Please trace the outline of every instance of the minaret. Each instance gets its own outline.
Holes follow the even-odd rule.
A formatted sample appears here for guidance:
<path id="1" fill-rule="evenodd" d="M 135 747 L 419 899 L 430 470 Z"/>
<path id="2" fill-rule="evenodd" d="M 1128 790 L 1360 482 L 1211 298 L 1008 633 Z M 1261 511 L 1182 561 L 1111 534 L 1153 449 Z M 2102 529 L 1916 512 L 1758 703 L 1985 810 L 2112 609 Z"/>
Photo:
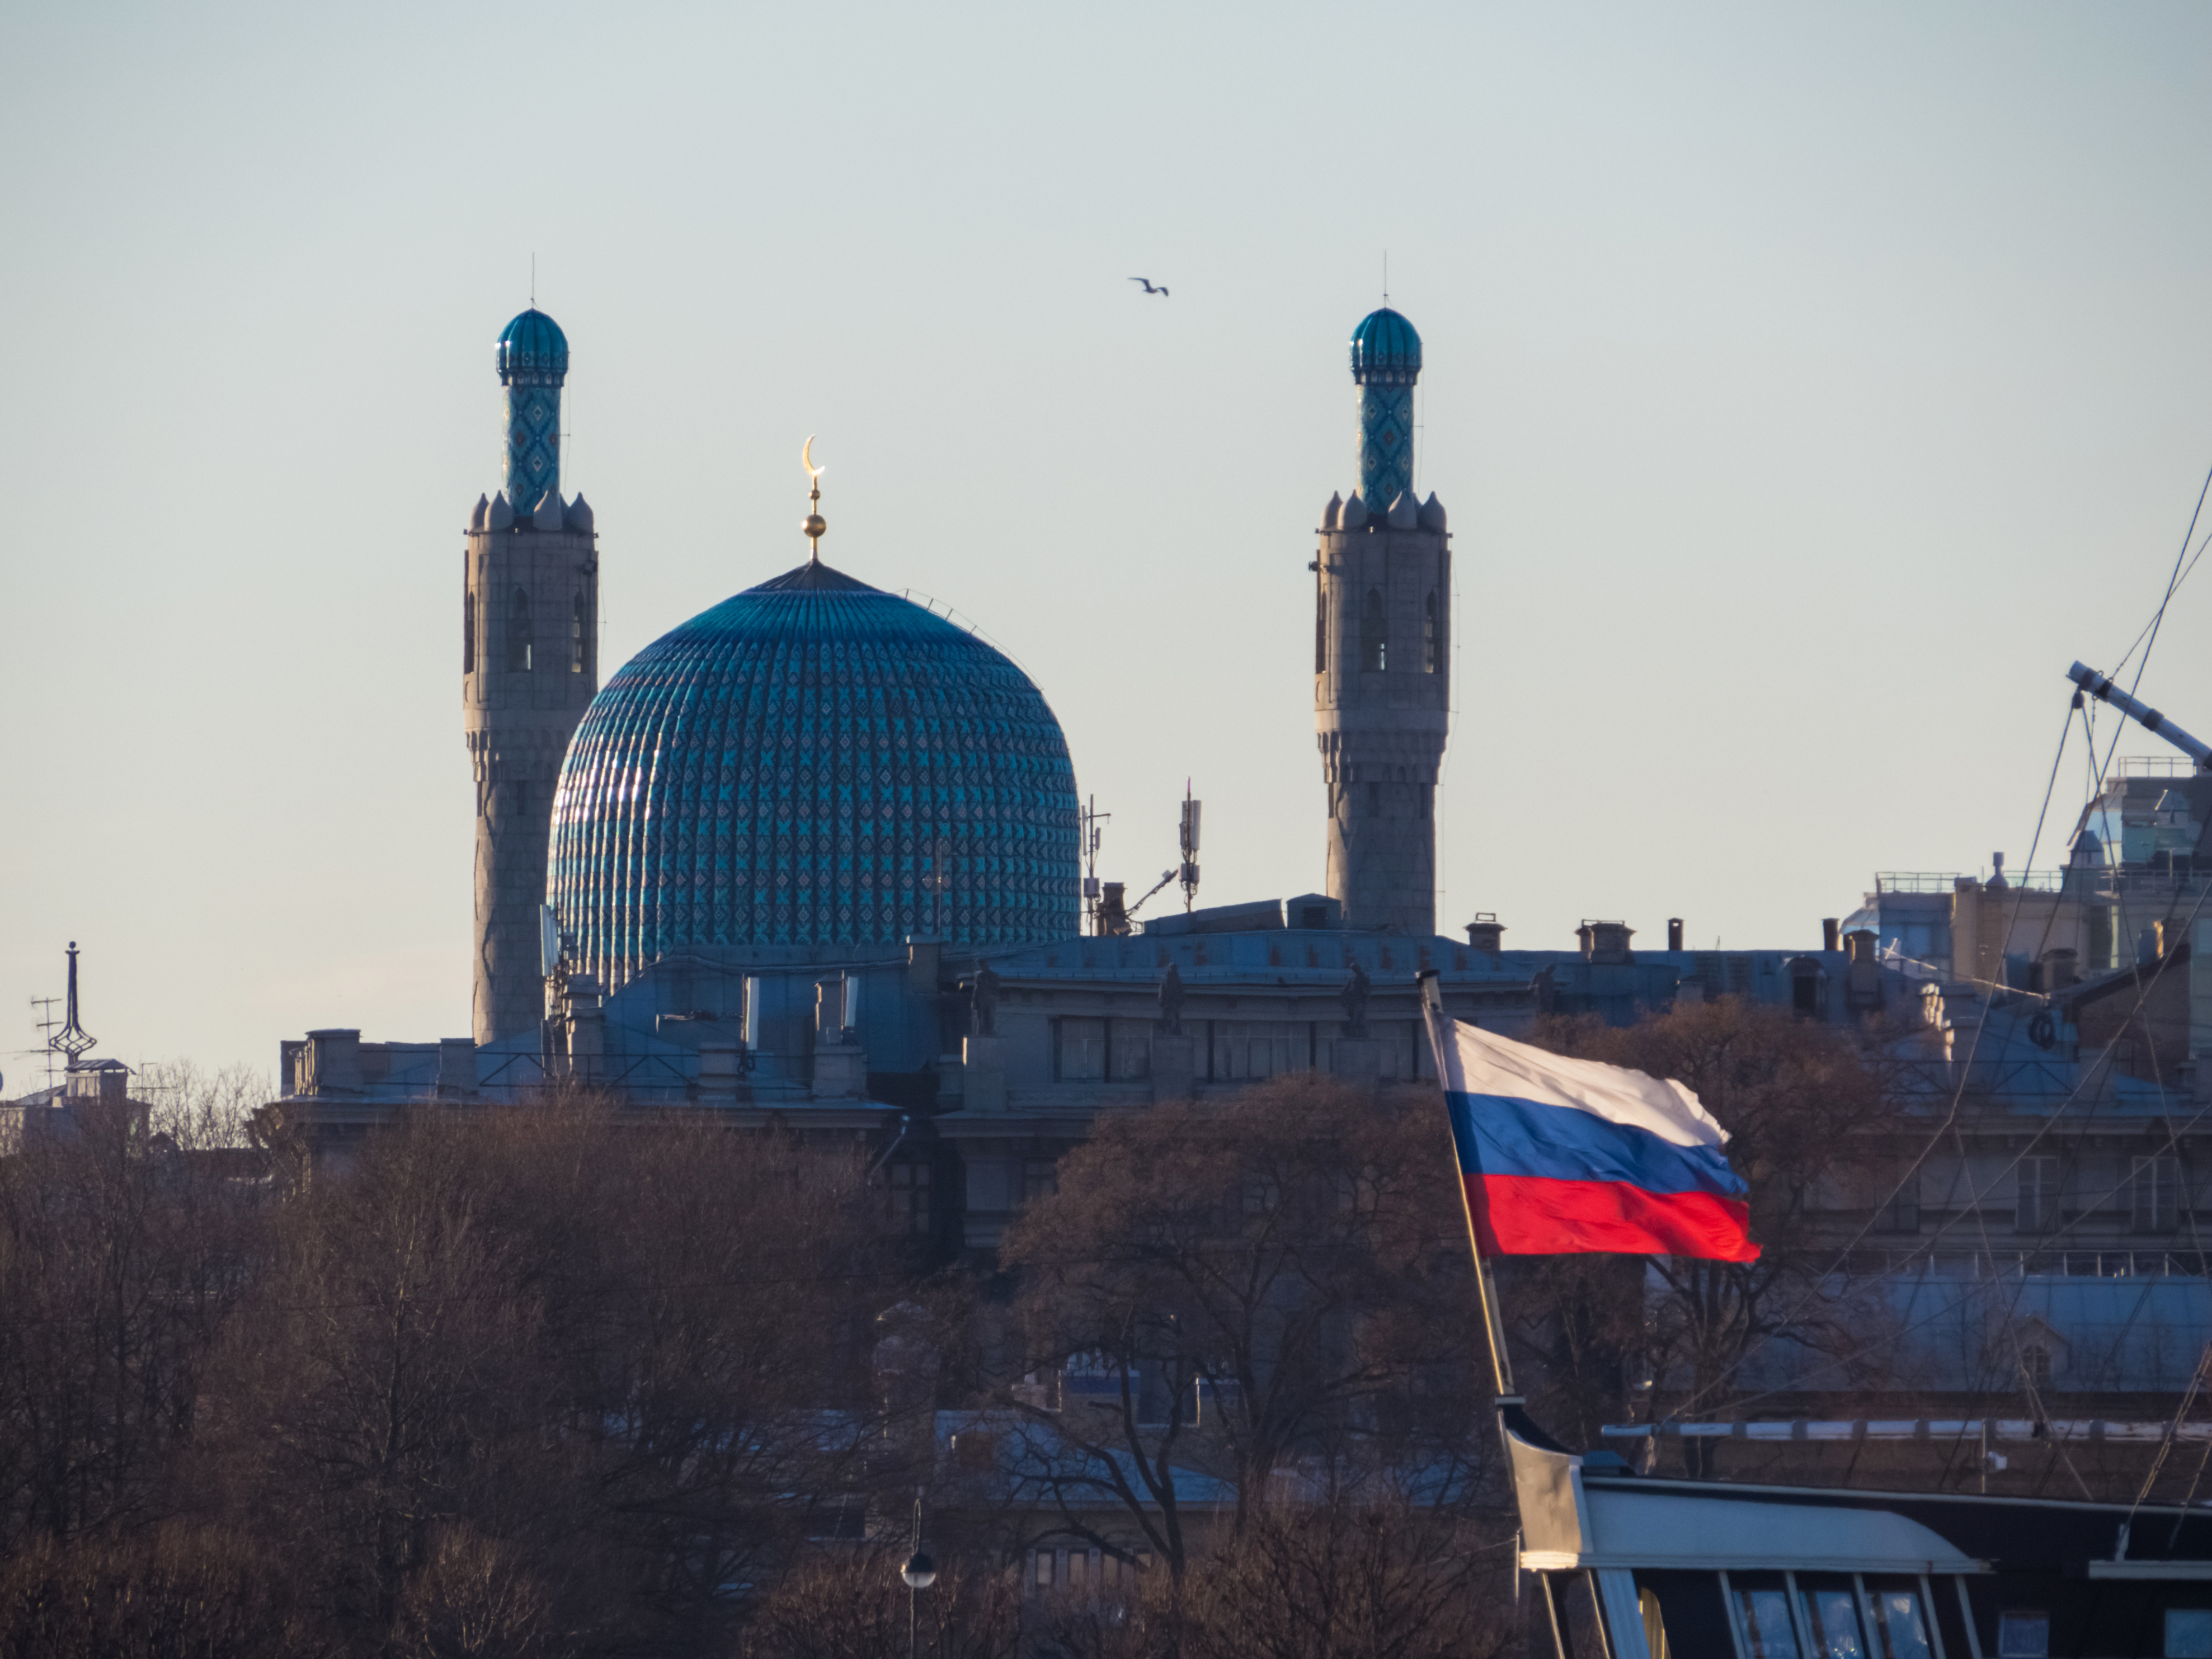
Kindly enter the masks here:
<path id="1" fill-rule="evenodd" d="M 540 909 L 546 897 L 549 840 L 556 781 L 568 744 L 597 688 L 598 566 L 592 509 L 580 495 L 562 502 L 559 471 L 560 399 L 568 362 L 568 343 L 553 319 L 532 307 L 513 319 L 498 339 L 495 361 L 507 405 L 505 487 L 489 502 L 480 497 L 471 518 L 465 556 L 464 714 L 465 735 L 477 785 L 473 1032 L 479 1043 L 533 1030 L 544 1017 Z"/>
<path id="2" fill-rule="evenodd" d="M 1351 370 L 1359 397 L 1358 484 L 1347 501 L 1333 496 L 1324 510 L 1316 562 L 1316 725 L 1329 805 L 1327 892 L 1342 902 L 1344 927 L 1428 938 L 1435 933 L 1433 794 L 1449 731 L 1450 560 L 1444 510 L 1433 493 L 1422 503 L 1413 495 L 1413 400 L 1422 358 L 1419 336 L 1407 319 L 1385 307 L 1364 319 L 1351 339 Z"/>

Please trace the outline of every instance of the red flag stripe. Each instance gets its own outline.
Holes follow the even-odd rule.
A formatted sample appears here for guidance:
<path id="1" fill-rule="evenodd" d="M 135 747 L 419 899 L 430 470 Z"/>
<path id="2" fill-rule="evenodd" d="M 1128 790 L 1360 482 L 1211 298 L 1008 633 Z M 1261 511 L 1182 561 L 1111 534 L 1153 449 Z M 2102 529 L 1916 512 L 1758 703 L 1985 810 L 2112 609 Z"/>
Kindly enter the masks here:
<path id="1" fill-rule="evenodd" d="M 1749 1239 L 1747 1203 L 1705 1193 L 1654 1194 L 1625 1183 L 1498 1175 L 1468 1175 L 1464 1180 L 1480 1249 L 1492 1255 L 1545 1255 L 1586 1252 L 1676 1255 L 1740 1261 L 1757 1260 L 1760 1250 Z"/>

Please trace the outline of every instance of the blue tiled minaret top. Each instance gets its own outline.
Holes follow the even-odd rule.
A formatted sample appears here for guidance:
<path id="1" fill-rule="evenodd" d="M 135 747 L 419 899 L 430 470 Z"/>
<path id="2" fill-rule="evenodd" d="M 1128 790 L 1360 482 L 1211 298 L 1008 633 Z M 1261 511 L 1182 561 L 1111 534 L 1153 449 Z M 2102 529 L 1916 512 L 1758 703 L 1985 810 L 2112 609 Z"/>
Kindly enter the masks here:
<path id="1" fill-rule="evenodd" d="M 504 489 L 518 514 L 530 512 L 548 490 L 559 489 L 560 397 L 568 364 L 568 347 L 563 332 L 550 317 L 532 307 L 516 316 L 504 329 L 496 345 L 495 363 L 502 384 L 507 389 L 507 413 Z"/>
<path id="2" fill-rule="evenodd" d="M 1351 368 L 1359 396 L 1358 490 L 1376 510 L 1384 509 L 1397 495 L 1412 488 L 1413 475 L 1413 390 L 1421 366 L 1421 343 L 1417 331 L 1407 319 L 1387 306 L 1370 313 L 1357 326 L 1350 343 Z"/>

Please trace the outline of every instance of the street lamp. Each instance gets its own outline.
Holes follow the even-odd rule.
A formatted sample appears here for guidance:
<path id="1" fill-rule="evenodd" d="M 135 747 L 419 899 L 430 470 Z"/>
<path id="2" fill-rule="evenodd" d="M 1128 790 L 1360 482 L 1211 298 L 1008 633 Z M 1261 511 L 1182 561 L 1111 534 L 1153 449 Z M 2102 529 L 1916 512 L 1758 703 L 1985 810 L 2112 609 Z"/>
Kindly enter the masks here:
<path id="1" fill-rule="evenodd" d="M 909 1589 L 909 1659 L 915 1659 L 917 1651 L 918 1593 L 933 1584 L 938 1573 L 933 1558 L 921 1548 L 921 1498 L 918 1491 L 915 1503 L 911 1553 L 901 1571 L 901 1577 Z"/>

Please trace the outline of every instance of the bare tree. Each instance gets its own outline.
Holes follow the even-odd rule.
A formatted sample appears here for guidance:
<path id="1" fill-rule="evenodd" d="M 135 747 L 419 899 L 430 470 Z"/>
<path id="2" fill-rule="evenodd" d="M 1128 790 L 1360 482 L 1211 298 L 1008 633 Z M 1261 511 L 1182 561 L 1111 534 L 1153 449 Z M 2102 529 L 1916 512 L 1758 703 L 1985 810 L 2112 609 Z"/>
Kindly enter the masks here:
<path id="1" fill-rule="evenodd" d="M 402 1597 L 393 1647 L 406 1659 L 558 1659 L 571 1648 L 558 1632 L 555 1598 L 521 1549 L 450 1523 L 437 1528 L 427 1560 L 410 1581 Z"/>
<path id="2" fill-rule="evenodd" d="M 1091 1140 L 1063 1159 L 1057 1194 L 1034 1204 L 1008 1231 L 1000 1256 L 1023 1279 L 1013 1307 L 1026 1345 L 1015 1371 L 1076 1382 L 1059 1392 L 1006 1378 L 997 1398 L 1029 1424 L 1025 1476 L 1072 1533 L 1114 1551 L 1127 1547 L 1091 1519 L 1107 1504 L 1179 1577 L 1193 1557 L 1188 1514 L 1195 1502 L 1235 1529 L 1278 1471 L 1388 1432 L 1405 1457 L 1465 1456 L 1473 1425 L 1474 1290 L 1443 1121 L 1431 1095 L 1391 1101 L 1324 1080 L 1289 1078 L 1220 1100 L 1168 1104 L 1102 1122 Z"/>
<path id="3" fill-rule="evenodd" d="M 233 1532 L 169 1525 L 132 1538 L 62 1544 L 46 1539 L 25 1547 L 0 1566 L 0 1651 L 15 1659 L 316 1659 L 336 1651 L 331 1638 L 298 1604 L 283 1575 L 250 1539 Z"/>
<path id="4" fill-rule="evenodd" d="M 1512 1536 L 1406 1492 L 1340 1487 L 1310 1503 L 1273 1502 L 1192 1577 L 1178 1613 L 1182 1659 L 1330 1659 L 1352 1653 L 1368 1659 L 1482 1659 L 1505 1652 L 1516 1635 L 1511 1602 Z"/>
<path id="5" fill-rule="evenodd" d="M 1633 1278 L 1649 1277 L 1649 1295 L 1613 1257 L 1565 1258 L 1521 1271 L 1508 1290 L 1516 1336 L 1541 1354 L 1556 1403 L 1582 1420 L 1608 1399 L 1619 1408 L 1627 1364 L 1711 1411 L 1728 1403 L 1737 1367 L 1754 1344 L 1773 1343 L 1846 1358 L 1860 1346 L 1856 1332 L 1868 1316 L 1861 1288 L 1837 1276 L 1812 1201 L 1820 1184 L 1899 1122 L 1896 1107 L 1851 1033 L 1729 996 L 1613 1029 L 1589 1017 L 1547 1022 L 1537 1038 L 1545 1047 L 1683 1082 L 1729 1133 L 1729 1158 L 1749 1185 L 1752 1233 L 1763 1252 L 1756 1262 L 1737 1263 L 1661 1256 L 1638 1261 Z M 1641 1301 L 1641 1337 L 1630 1340 L 1626 1308 Z"/>
<path id="6" fill-rule="evenodd" d="M 551 1098 L 526 1111 L 427 1111 L 368 1139 L 345 1170 L 296 1194 L 225 1352 L 202 1450 L 206 1488 L 237 1512 L 282 1518 L 270 1539 L 356 1639 L 373 1644 L 523 1641 L 514 1607 L 544 1598 L 544 1627 L 584 1650 L 691 1651 L 718 1644 L 751 1594 L 847 1502 L 864 1508 L 865 1310 L 882 1304 L 888 1283 L 849 1159 L 776 1137 L 625 1115 L 592 1099 Z"/>
<path id="7" fill-rule="evenodd" d="M 166 1492 L 173 1462 L 192 1432 L 203 1362 L 239 1295 L 264 1206 L 255 1183 L 180 1156 L 173 1143 L 155 1143 L 131 1101 L 80 1101 L 0 1162 L 0 1550 L 34 1535 L 64 1540 L 117 1527 L 151 1523 L 169 1511 Z"/>
<path id="8" fill-rule="evenodd" d="M 796 1569 L 769 1595 L 745 1634 L 744 1650 L 750 1659 L 893 1659 L 912 1644 L 932 1659 L 1012 1659 L 1022 1632 L 1020 1590 L 1008 1569 L 969 1559 L 945 1563 L 928 1589 L 912 1593 L 901 1578 L 902 1552 L 868 1549 L 854 1554 L 817 1556 Z"/>

